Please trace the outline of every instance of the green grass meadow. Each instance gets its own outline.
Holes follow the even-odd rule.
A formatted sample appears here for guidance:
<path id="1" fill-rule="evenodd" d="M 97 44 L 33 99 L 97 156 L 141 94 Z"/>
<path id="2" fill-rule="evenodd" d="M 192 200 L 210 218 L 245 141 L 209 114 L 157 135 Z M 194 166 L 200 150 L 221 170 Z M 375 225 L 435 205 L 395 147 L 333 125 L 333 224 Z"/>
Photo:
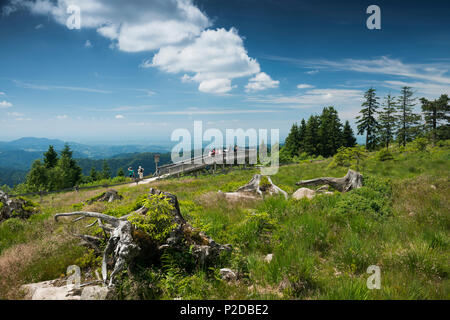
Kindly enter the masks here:
<path id="1" fill-rule="evenodd" d="M 161 265 L 143 269 L 131 277 L 124 272 L 117 288 L 120 299 L 396 299 L 450 299 L 449 269 L 450 255 L 450 183 L 449 178 L 450 150 L 447 146 L 414 152 L 395 151 L 393 160 L 379 161 L 373 152 L 360 163 L 359 170 L 364 176 L 364 187 L 343 194 L 319 195 L 312 199 L 286 200 L 282 197 L 270 197 L 258 202 L 229 203 L 217 195 L 217 191 L 233 191 L 250 180 L 259 171 L 255 168 L 247 170 L 236 169 L 213 175 L 188 176 L 160 181 L 147 185 L 117 187 L 124 200 L 108 203 L 82 204 L 86 200 L 101 193 L 104 189 L 64 193 L 31 198 L 40 205 L 42 213 L 34 215 L 28 220 L 10 219 L 0 224 L 0 299 L 19 299 L 23 296 L 19 289 L 22 284 L 64 277 L 67 266 L 78 263 L 88 274 L 99 268 L 99 260 L 91 251 L 80 245 L 72 232 L 99 233 L 95 228 L 86 229 L 89 218 L 72 225 L 68 220 L 53 221 L 54 213 L 79 210 L 96 211 L 118 216 L 128 213 L 135 208 L 150 187 L 173 193 L 179 198 L 182 215 L 196 227 L 204 231 L 218 243 L 229 243 L 234 247 L 231 254 L 218 260 L 215 265 L 188 267 L 184 257 L 173 255 L 163 256 Z M 313 162 L 308 160 L 280 167 L 278 173 L 271 178 L 273 182 L 291 195 L 297 188 L 294 182 L 323 176 L 340 177 L 346 174 L 348 167 L 330 167 L 331 159 Z M 381 271 L 381 289 L 368 289 L 366 283 L 370 275 L 366 271 L 370 265 L 378 265 Z M 238 272 L 238 281 L 226 282 L 219 277 L 219 268 L 230 268 Z M 270 253 L 274 258 L 268 263 L 263 259 Z"/>

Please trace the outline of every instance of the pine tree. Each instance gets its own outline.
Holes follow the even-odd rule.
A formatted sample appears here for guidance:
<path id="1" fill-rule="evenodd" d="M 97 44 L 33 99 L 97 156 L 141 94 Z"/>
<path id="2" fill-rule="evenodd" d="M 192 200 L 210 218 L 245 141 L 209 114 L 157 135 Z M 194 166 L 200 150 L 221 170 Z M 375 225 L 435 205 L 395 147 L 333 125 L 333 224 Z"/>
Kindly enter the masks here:
<path id="1" fill-rule="evenodd" d="M 319 154 L 324 157 L 328 157 L 334 155 L 337 151 L 343 144 L 343 139 L 342 124 L 334 107 L 330 106 L 323 109 L 322 113 L 320 117 L 320 126 L 318 132 L 318 148 Z"/>
<path id="2" fill-rule="evenodd" d="M 44 164 L 46 169 L 54 168 L 57 164 L 58 160 L 58 156 L 52 145 L 50 145 L 47 152 L 44 153 Z"/>
<path id="3" fill-rule="evenodd" d="M 389 142 L 393 141 L 395 129 L 396 124 L 397 120 L 395 113 L 396 113 L 396 108 L 394 100 L 394 96 L 393 98 L 390 93 L 385 97 L 385 101 L 383 105 L 383 108 L 379 115 L 380 134 L 380 138 L 382 142 L 386 147 L 387 150 L 389 147 Z"/>
<path id="4" fill-rule="evenodd" d="M 412 108 L 415 106 L 415 102 L 416 98 L 412 98 L 414 93 L 410 87 L 406 86 L 402 88 L 400 97 L 398 98 L 398 102 L 396 106 L 397 110 L 399 111 L 399 115 L 397 117 L 398 124 L 397 137 L 400 145 L 406 146 L 406 143 L 412 141 L 417 133 L 417 126 L 421 118 L 421 116 L 414 113 Z"/>
<path id="5" fill-rule="evenodd" d="M 313 155 L 317 155 L 319 154 L 318 145 L 319 140 L 318 136 L 320 124 L 320 117 L 315 115 L 311 115 L 306 124 L 306 127 L 304 141 L 304 151 L 308 154 Z"/>
<path id="6" fill-rule="evenodd" d="M 110 168 L 106 160 L 103 160 L 102 166 L 102 170 L 101 175 L 102 179 L 110 179 L 111 177 L 111 173 Z"/>
<path id="7" fill-rule="evenodd" d="M 424 115 L 425 123 L 425 127 L 432 131 L 433 146 L 438 139 L 437 133 L 440 126 L 444 125 L 448 125 L 450 118 L 449 114 L 450 112 L 449 99 L 448 95 L 442 94 L 440 98 L 433 101 L 430 101 L 422 97 L 420 100 L 422 104 L 422 111 Z"/>
<path id="8" fill-rule="evenodd" d="M 354 147 L 356 144 L 356 139 L 354 135 L 354 133 L 350 125 L 348 119 L 345 123 L 343 130 L 343 146 L 346 147 Z"/>
<path id="9" fill-rule="evenodd" d="M 125 175 L 123 168 L 119 168 L 117 172 L 117 176 L 122 177 L 126 176 Z"/>
<path id="10" fill-rule="evenodd" d="M 378 123 L 375 117 L 379 106 L 378 98 L 375 93 L 376 90 L 374 88 L 370 88 L 364 95 L 366 101 L 362 105 L 363 108 L 360 110 L 361 116 L 355 117 L 358 119 L 357 124 L 358 134 L 362 134 L 366 133 L 366 150 L 373 150 L 376 145 L 376 136 L 378 128 Z"/>

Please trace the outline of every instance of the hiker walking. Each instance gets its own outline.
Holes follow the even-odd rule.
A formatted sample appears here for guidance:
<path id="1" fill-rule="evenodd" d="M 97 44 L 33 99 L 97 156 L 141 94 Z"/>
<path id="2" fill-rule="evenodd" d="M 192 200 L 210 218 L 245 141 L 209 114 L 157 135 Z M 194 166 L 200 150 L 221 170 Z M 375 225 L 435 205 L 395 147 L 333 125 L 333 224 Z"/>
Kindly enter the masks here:
<path id="1" fill-rule="evenodd" d="M 134 169 L 133 171 L 132 167 L 129 167 L 128 170 L 129 178 L 134 178 L 135 176 Z"/>
<path id="2" fill-rule="evenodd" d="M 139 179 L 140 179 L 142 180 L 144 176 L 144 168 L 143 168 L 140 166 L 139 165 L 138 171 Z"/>

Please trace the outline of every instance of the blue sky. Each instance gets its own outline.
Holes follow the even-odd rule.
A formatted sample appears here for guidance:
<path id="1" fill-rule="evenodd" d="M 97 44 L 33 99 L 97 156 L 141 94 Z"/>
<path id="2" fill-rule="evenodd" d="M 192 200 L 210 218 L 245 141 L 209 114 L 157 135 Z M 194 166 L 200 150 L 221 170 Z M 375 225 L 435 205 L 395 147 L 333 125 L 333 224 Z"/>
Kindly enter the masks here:
<path id="1" fill-rule="evenodd" d="M 320 111 L 324 106 L 335 105 L 342 119 L 352 123 L 359 110 L 364 91 L 373 86 L 381 98 L 390 92 L 397 96 L 400 86 L 409 85 L 415 89 L 417 97 L 437 98 L 442 93 L 450 94 L 450 23 L 448 17 L 449 1 L 359 1 L 179 0 L 140 0 L 124 2 L 116 0 L 13 0 L 1 2 L 0 33 L 0 140 L 10 140 L 25 136 L 44 137 L 91 143 L 154 143 L 168 141 L 173 130 L 179 128 L 193 128 L 193 120 L 203 120 L 205 128 L 280 129 L 280 136 L 284 140 L 293 122 Z M 366 8 L 373 3 L 381 8 L 381 30 L 369 30 L 366 26 Z M 67 29 L 67 4 L 77 4 L 81 10 L 81 29 Z"/>

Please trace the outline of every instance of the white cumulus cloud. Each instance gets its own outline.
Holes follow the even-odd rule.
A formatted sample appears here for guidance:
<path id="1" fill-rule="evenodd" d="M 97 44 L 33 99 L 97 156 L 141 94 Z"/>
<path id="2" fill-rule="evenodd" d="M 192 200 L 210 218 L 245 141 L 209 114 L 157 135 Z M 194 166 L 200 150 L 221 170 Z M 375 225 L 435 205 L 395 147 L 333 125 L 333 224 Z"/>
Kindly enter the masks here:
<path id="1" fill-rule="evenodd" d="M 68 5 L 77 5 L 81 11 L 81 28 L 94 28 L 103 36 L 115 42 L 121 51 L 134 52 L 157 49 L 163 46 L 176 44 L 199 35 L 201 31 L 210 26 L 210 22 L 207 16 L 203 13 L 189 0 L 138 0 L 134 1 L 112 0 L 58 0 L 54 1 L 48 0 L 11 0 L 4 13 L 9 14 L 21 8 L 26 8 L 35 14 L 50 15 L 59 23 L 65 25 L 68 17 L 67 10 Z"/>
<path id="2" fill-rule="evenodd" d="M 212 22 L 195 4 L 193 0 L 137 0 L 133 1 L 113 0 L 10 0 L 9 4 L 3 13 L 8 14 L 24 8 L 34 14 L 51 16 L 60 24 L 65 25 L 68 17 L 67 10 L 68 5 L 80 6 L 81 13 L 81 28 L 89 28 L 94 29 L 101 35 L 111 40 L 111 48 L 127 52 L 136 52 L 155 51 L 153 58 L 144 61 L 140 66 L 144 68 L 155 67 L 169 73 L 184 73 L 183 82 L 189 80 L 199 83 L 199 91 L 222 94 L 228 92 L 235 87 L 231 83 L 234 78 L 255 76 L 248 86 L 247 90 L 261 90 L 278 86 L 278 82 L 273 80 L 266 74 L 261 75 L 260 65 L 256 60 L 248 56 L 242 40 L 235 28 L 227 30 L 222 28 L 210 29 Z M 270 79 L 257 80 L 266 76 Z M 85 45 L 89 46 L 90 42 L 86 41 Z"/>
<path id="3" fill-rule="evenodd" d="M 269 75 L 264 72 L 260 72 L 250 79 L 248 84 L 245 86 L 247 92 L 265 90 L 271 88 L 276 88 L 280 85 L 278 80 L 273 80 Z"/>
<path id="4" fill-rule="evenodd" d="M 260 72 L 260 67 L 258 62 L 254 59 L 249 57 L 244 47 L 242 38 L 238 35 L 237 30 L 233 28 L 229 30 L 220 28 L 215 30 L 206 30 L 197 38 L 192 43 L 185 46 L 170 46 L 162 48 L 154 56 L 151 62 L 144 63 L 145 67 L 153 66 L 161 69 L 169 73 L 184 73 L 183 81 L 194 81 L 199 83 L 199 90 L 204 92 L 217 93 L 226 93 L 232 89 L 231 80 L 235 78 L 250 76 Z"/>

